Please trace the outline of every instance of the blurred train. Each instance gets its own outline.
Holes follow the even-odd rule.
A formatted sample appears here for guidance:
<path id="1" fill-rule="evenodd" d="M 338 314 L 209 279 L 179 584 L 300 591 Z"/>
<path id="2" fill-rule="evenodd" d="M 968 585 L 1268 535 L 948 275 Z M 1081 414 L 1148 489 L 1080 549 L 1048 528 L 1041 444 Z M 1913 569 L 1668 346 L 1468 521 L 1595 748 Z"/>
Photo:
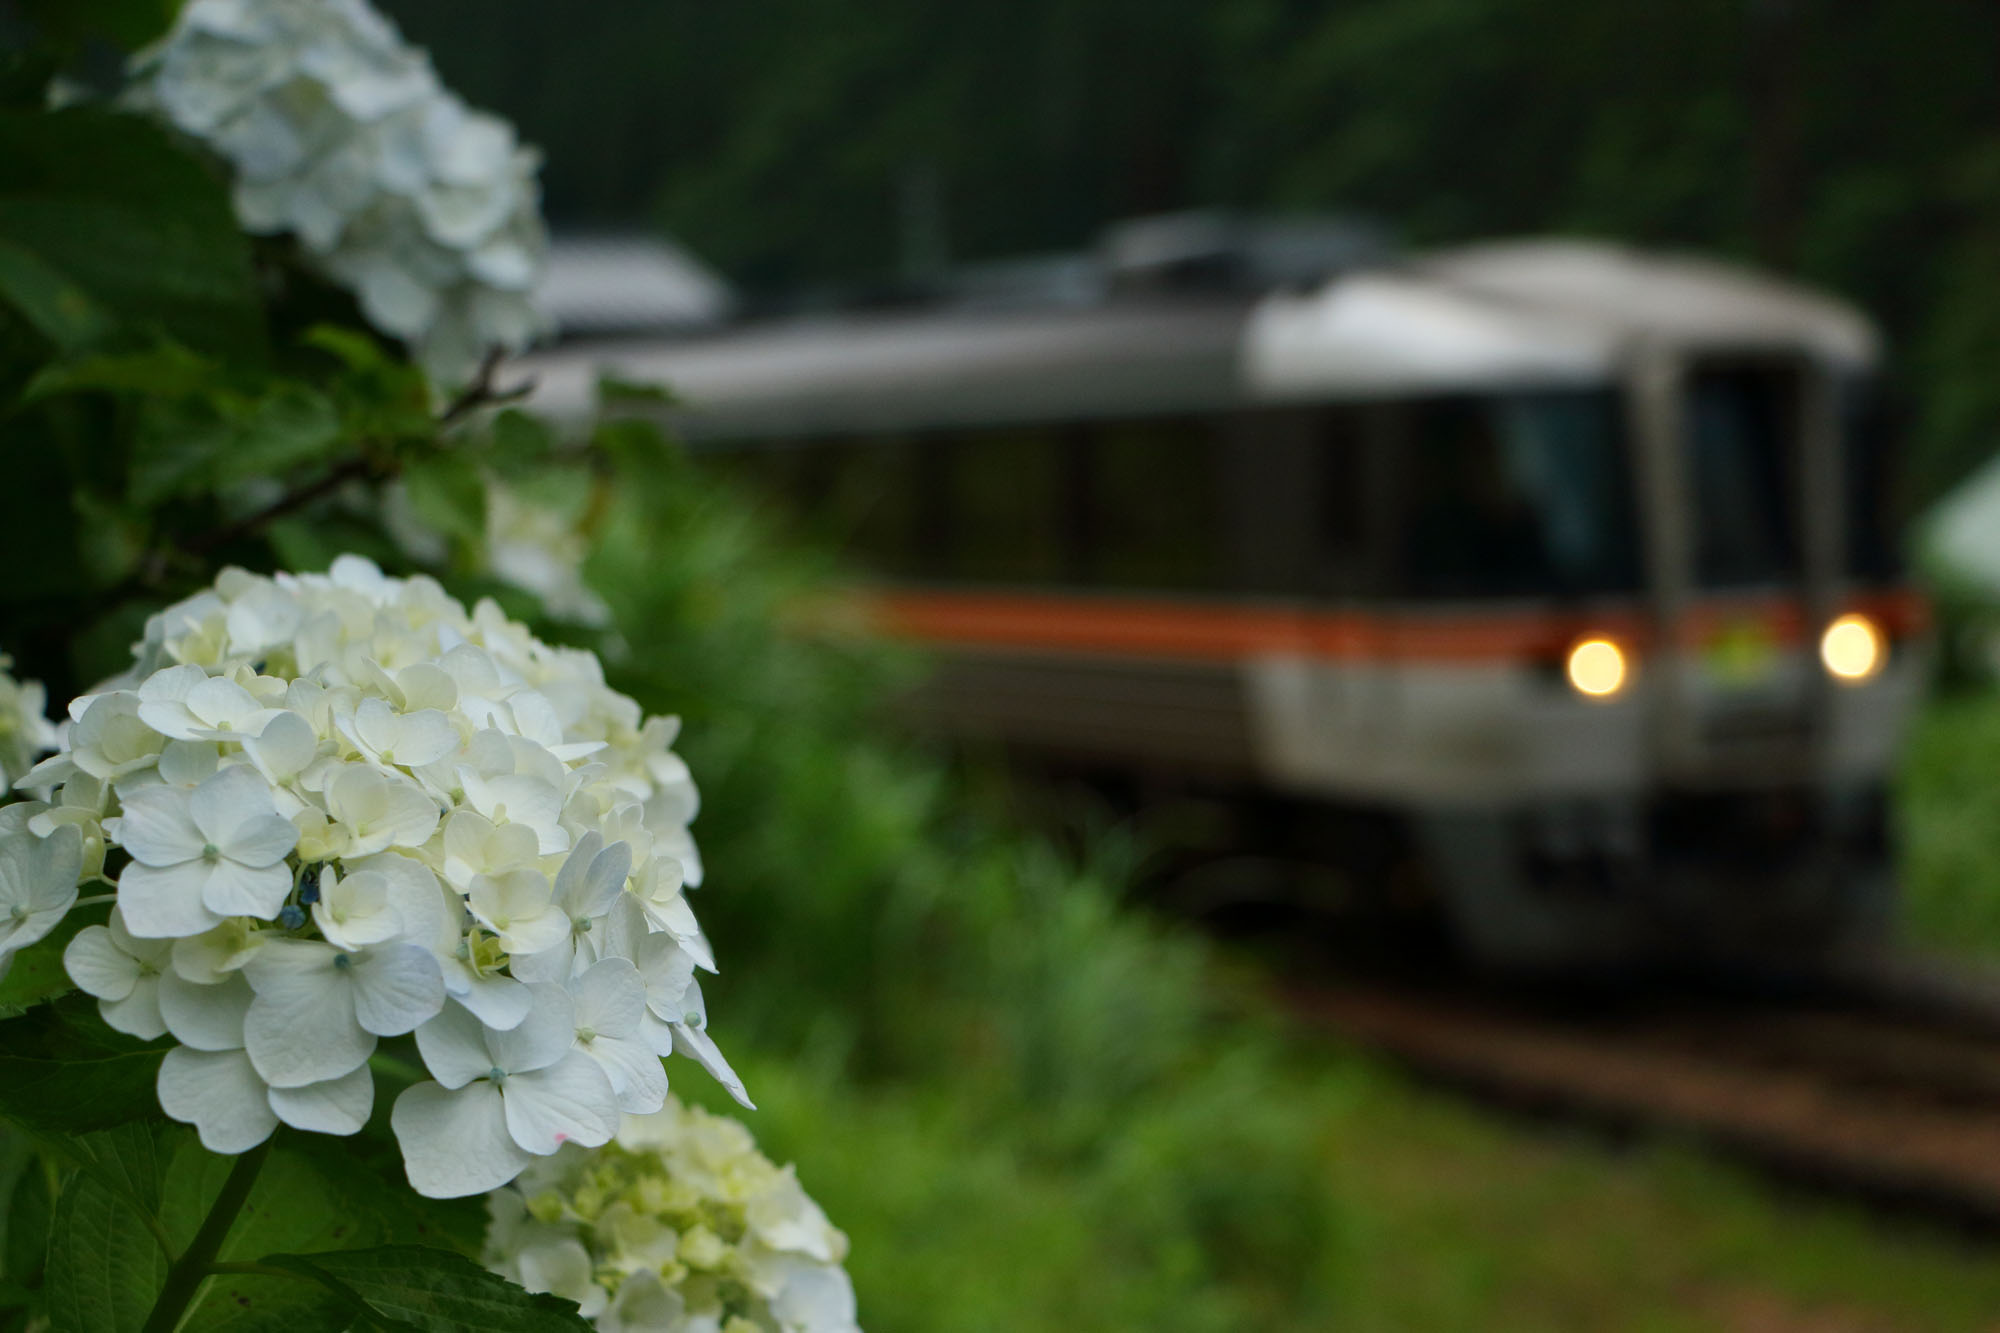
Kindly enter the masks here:
<path id="1" fill-rule="evenodd" d="M 939 666 L 922 704 L 955 731 L 1161 783 L 1183 781 L 1268 797 L 1367 893 L 1430 892 L 1474 958 L 1530 966 L 1862 948 L 1890 932 L 1895 897 L 1884 783 L 1925 668 L 1925 609 L 1898 571 L 1874 329 L 1840 301 L 1738 267 L 1598 243 L 1530 239 L 1398 257 L 1352 227 L 1178 217 L 1124 225 L 1094 255 L 971 272 L 925 302 L 734 325 L 701 337 L 564 346 L 537 358 L 543 407 L 584 411 L 598 370 L 674 387 L 681 433 L 846 541 L 886 626 L 936 648 Z"/>

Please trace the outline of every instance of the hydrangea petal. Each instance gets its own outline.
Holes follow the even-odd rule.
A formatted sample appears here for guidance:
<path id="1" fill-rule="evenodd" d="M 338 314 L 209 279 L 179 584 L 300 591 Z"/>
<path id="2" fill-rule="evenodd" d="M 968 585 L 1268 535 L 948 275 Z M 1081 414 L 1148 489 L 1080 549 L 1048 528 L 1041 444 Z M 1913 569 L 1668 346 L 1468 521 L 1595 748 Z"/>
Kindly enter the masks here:
<path id="1" fill-rule="evenodd" d="M 204 905 L 203 894 L 208 877 L 199 862 L 186 862 L 160 869 L 136 862 L 121 872 L 118 883 L 119 907 L 129 930 L 137 938 L 167 939 L 198 935 L 222 923 L 225 917 Z"/>
<path id="2" fill-rule="evenodd" d="M 356 1133 L 364 1126 L 373 1107 L 374 1085 L 371 1071 L 365 1064 L 340 1078 L 296 1088 L 270 1088 L 268 1095 L 270 1107 L 282 1122 L 295 1128 L 344 1137 Z"/>
<path id="3" fill-rule="evenodd" d="M 696 1060 L 740 1104 L 748 1109 L 756 1109 L 741 1080 L 706 1031 L 684 1022 L 673 1025 L 676 1051 Z"/>
<path id="4" fill-rule="evenodd" d="M 510 977 L 498 976 L 466 977 L 456 984 L 448 976 L 447 987 L 456 1002 L 472 1014 L 485 1028 L 496 1032 L 513 1030 L 523 1024 L 533 1007 L 533 995 L 529 986 Z"/>
<path id="5" fill-rule="evenodd" d="M 445 1004 L 445 990 L 439 967 L 433 956 L 420 946 L 405 943 L 376 946 L 351 957 L 354 1013 L 362 1029 L 380 1036 L 398 1036 L 412 1031 L 438 1014 Z"/>
<path id="6" fill-rule="evenodd" d="M 256 868 L 270 867 L 281 861 L 292 851 L 298 840 L 298 830 L 292 822 L 272 813 L 254 816 L 241 822 L 220 845 L 221 852 L 229 859 L 247 867 Z"/>
<path id="7" fill-rule="evenodd" d="M 271 1108 L 266 1087 L 242 1051 L 204 1052 L 183 1046 L 167 1052 L 158 1075 L 157 1088 L 162 1109 L 173 1119 L 195 1125 L 202 1145 L 216 1154 L 239 1154 L 263 1142 L 277 1126 L 278 1118 Z"/>
<path id="8" fill-rule="evenodd" d="M 184 1045 L 200 1050 L 219 1051 L 241 1048 L 244 1044 L 245 1017 L 252 1001 L 250 989 L 238 974 L 210 986 L 187 981 L 171 970 L 159 977 L 158 1004 L 167 1029 Z"/>
<path id="9" fill-rule="evenodd" d="M 243 968 L 255 996 L 244 1023 L 244 1044 L 259 1074 L 274 1087 L 297 1087 L 338 1078 L 363 1064 L 376 1047 L 376 1036 L 363 1030 L 356 1020 L 349 957 L 323 943 L 304 941 L 275 941 L 259 950 Z"/>
<path id="10" fill-rule="evenodd" d="M 571 1141 L 590 1148 L 608 1142 L 618 1128 L 619 1116 L 616 1096 L 604 1071 L 583 1053 L 574 1050 L 549 1067 L 509 1076 L 502 1087 L 506 1125 L 515 1142 L 529 1152 L 545 1157 Z"/>
<path id="11" fill-rule="evenodd" d="M 413 1188 L 429 1198 L 451 1198 L 483 1193 L 509 1182 L 535 1159 L 518 1146 L 509 1132 L 500 1090 L 484 1080 L 453 1092 L 435 1083 L 419 1083 L 400 1094 L 391 1112 L 391 1125 L 403 1154 L 407 1176 Z"/>
<path id="12" fill-rule="evenodd" d="M 199 785 L 188 799 L 189 813 L 204 842 L 227 848 L 241 826 L 254 816 L 274 814 L 268 786 L 254 768 L 237 765 L 219 771 Z"/>
<path id="13" fill-rule="evenodd" d="M 156 976 L 143 979 L 126 995 L 117 999 L 99 1000 L 99 1012 L 106 1024 L 115 1030 L 143 1040 L 156 1040 L 168 1031 L 159 1003 L 160 981 Z"/>
<path id="14" fill-rule="evenodd" d="M 499 1066 L 512 1075 L 552 1066 L 571 1049 L 574 1041 L 573 1007 L 563 987 L 542 983 L 527 987 L 531 994 L 531 1008 L 521 1024 L 511 1030 L 488 1033 L 486 1041 Z"/>
<path id="15" fill-rule="evenodd" d="M 478 1018 L 463 1008 L 452 1004 L 416 1030 L 416 1041 L 426 1068 L 445 1089 L 455 1090 L 486 1076 L 496 1067 L 494 1054 L 489 1050 L 485 1029 Z"/>
<path id="16" fill-rule="evenodd" d="M 141 865 L 159 868 L 175 866 L 201 857 L 206 840 L 189 813 L 189 796 L 173 788 L 158 786 L 135 789 L 122 795 L 123 808 L 117 822 L 116 834 L 119 844 Z"/>
<path id="17" fill-rule="evenodd" d="M 64 969 L 80 989 L 100 999 L 118 1001 L 130 994 L 141 978 L 141 967 L 138 959 L 117 945 L 108 926 L 91 925 L 78 932 L 64 951 Z"/>
<path id="18" fill-rule="evenodd" d="M 222 859 L 207 867 L 196 861 L 179 868 L 198 874 L 202 881 L 201 903 L 218 917 L 247 916 L 269 921 L 277 916 L 292 886 L 291 872 L 282 863 L 254 868 L 230 859 Z"/>
<path id="19" fill-rule="evenodd" d="M 669 1081 L 661 1057 L 643 1039 L 599 1037 L 585 1045 L 584 1052 L 602 1068 L 611 1082 L 621 1111 L 630 1114 L 648 1114 L 660 1109 L 669 1089 Z"/>

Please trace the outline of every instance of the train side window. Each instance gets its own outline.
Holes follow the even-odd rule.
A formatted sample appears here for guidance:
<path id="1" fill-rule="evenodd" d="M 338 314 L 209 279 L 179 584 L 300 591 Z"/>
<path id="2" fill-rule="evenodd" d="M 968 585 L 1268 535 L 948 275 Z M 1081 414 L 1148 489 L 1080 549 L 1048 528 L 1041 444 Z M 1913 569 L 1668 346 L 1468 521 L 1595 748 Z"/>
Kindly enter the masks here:
<path id="1" fill-rule="evenodd" d="M 742 489 L 768 511 L 788 530 L 796 530 L 803 516 L 799 503 L 807 447 L 790 440 L 704 446 L 699 456 L 703 465 Z"/>
<path id="2" fill-rule="evenodd" d="M 940 495 L 944 572 L 954 577 L 983 582 L 1046 583 L 1062 580 L 1067 566 L 1062 439 L 1050 429 L 1021 429 L 962 434 L 936 441 L 929 446 L 941 451 L 942 491 Z"/>
<path id="3" fill-rule="evenodd" d="M 882 575 L 907 576 L 921 572 L 917 442 L 907 437 L 869 437 L 818 446 L 816 450 L 826 467 L 807 474 L 815 490 L 803 501 L 820 515 L 819 528 L 865 569 Z"/>
<path id="4" fill-rule="evenodd" d="M 1616 396 L 1606 391 L 1528 393 L 1424 400 L 1412 405 L 1403 477 L 1406 507 L 1399 543 L 1401 578 L 1413 595 L 1446 597 L 1586 594 L 1636 589 L 1639 577 L 1634 506 Z"/>
<path id="5" fill-rule="evenodd" d="M 1318 526 L 1320 568 L 1319 591 L 1338 595 L 1351 595 L 1365 590 L 1368 578 L 1371 497 L 1366 455 L 1368 408 L 1350 405 L 1327 408 L 1316 415 L 1314 437 L 1317 465 L 1319 501 Z"/>
<path id="6" fill-rule="evenodd" d="M 1093 584 L 1167 591 L 1211 590 L 1225 584 L 1223 526 L 1226 482 L 1221 470 L 1222 439 L 1212 422 L 1192 420 L 1109 423 L 1096 429 L 1090 442 L 1092 515 L 1089 569 Z"/>
<path id="7" fill-rule="evenodd" d="M 1226 586 L 1248 593 L 1294 597 L 1311 595 L 1320 585 L 1322 544 L 1317 524 L 1324 413 L 1314 409 L 1279 408 L 1237 412 L 1219 419 L 1222 480 L 1228 505 L 1224 524 Z"/>
<path id="8" fill-rule="evenodd" d="M 739 485 L 775 515 L 786 532 L 840 549 L 869 573 L 906 577 L 924 572 L 922 483 L 915 439 L 892 436 L 779 441 L 703 450 L 703 463 Z"/>

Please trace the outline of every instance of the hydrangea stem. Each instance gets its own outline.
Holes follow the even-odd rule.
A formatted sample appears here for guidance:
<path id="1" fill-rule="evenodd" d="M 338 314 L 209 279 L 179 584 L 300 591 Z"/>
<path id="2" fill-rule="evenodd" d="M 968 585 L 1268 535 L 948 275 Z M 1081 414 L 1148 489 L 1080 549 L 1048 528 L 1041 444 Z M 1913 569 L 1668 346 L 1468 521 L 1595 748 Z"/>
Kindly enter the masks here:
<path id="1" fill-rule="evenodd" d="M 269 1139 L 237 1157 L 212 1206 L 190 1244 L 170 1268 L 164 1284 L 140 1333 L 175 1333 L 193 1305 L 205 1280 L 211 1275 L 219 1251 L 249 1195 L 273 1141 Z"/>

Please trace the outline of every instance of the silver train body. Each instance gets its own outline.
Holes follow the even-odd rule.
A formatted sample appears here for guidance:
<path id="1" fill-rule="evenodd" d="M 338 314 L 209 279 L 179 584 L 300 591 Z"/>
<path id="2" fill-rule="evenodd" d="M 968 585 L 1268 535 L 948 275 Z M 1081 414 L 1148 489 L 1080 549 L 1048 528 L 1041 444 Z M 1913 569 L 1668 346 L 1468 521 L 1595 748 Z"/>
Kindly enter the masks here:
<path id="1" fill-rule="evenodd" d="M 1878 342 L 1867 320 L 1831 298 L 1736 267 L 1597 244 L 1556 240 L 1496 243 L 1346 268 L 1303 288 L 1139 290 L 1017 308 L 966 303 L 745 325 L 698 338 L 558 347 L 536 359 L 541 406 L 583 414 L 600 371 L 673 387 L 675 426 L 854 549 L 884 624 L 938 651 L 925 707 L 955 731 L 1136 773 L 1197 775 L 1338 817 L 1359 812 L 1394 828 L 1401 874 L 1415 866 L 1475 957 L 1524 966 L 1865 947 L 1893 928 L 1885 779 L 1925 673 L 1924 611 L 1894 568 L 1882 445 L 1867 407 Z"/>

